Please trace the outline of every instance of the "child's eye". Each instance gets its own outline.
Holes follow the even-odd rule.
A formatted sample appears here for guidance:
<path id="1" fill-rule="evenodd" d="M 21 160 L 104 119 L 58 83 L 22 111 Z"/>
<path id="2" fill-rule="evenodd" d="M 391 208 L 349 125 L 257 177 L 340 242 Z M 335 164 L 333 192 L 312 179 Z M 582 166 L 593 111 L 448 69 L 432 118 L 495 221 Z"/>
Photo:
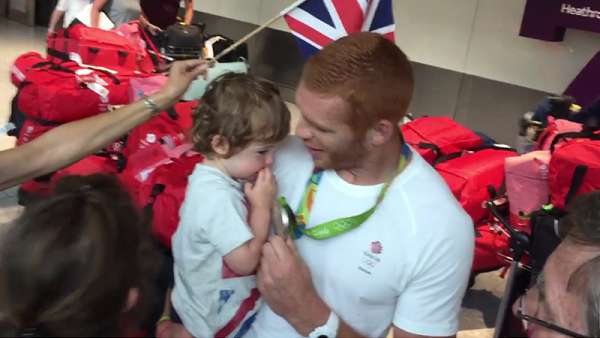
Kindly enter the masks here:
<path id="1" fill-rule="evenodd" d="M 270 150 L 268 149 L 264 149 L 266 150 L 261 150 L 257 151 L 258 154 L 263 155 L 267 154 Z"/>

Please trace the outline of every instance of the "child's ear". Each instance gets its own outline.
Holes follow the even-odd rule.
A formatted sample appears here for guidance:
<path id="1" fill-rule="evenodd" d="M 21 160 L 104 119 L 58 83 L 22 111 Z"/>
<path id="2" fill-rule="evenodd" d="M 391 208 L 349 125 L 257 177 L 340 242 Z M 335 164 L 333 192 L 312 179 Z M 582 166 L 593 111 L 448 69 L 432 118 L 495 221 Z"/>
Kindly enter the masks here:
<path id="1" fill-rule="evenodd" d="M 228 141 L 224 136 L 220 135 L 216 135 L 212 137 L 211 144 L 214 153 L 222 157 L 226 157 L 229 154 L 230 150 L 230 145 Z"/>

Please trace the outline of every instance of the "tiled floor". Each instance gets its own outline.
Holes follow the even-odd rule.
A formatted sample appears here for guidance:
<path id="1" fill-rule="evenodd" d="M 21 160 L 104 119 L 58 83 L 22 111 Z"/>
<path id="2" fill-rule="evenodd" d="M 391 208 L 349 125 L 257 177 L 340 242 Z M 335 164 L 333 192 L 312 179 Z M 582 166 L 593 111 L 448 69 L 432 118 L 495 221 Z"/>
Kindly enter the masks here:
<path id="1" fill-rule="evenodd" d="M 492 272 L 478 276 L 476 284 L 466 295 L 461 313 L 461 330 L 457 336 L 461 338 L 480 338 L 492 336 L 496 312 L 504 287 L 504 280 L 499 278 L 499 272 Z M 0 77 L 0 127 L 2 127 L 7 119 L 10 111 L 10 102 L 16 90 L 8 80 L 8 70 L 13 60 L 19 55 L 28 51 L 37 51 L 43 54 L 45 47 L 44 43 L 45 29 L 41 27 L 31 28 L 0 18 L 0 68 L 4 75 Z M 16 189 L 0 190 L 0 231 L 6 223 L 15 218 L 21 210 L 16 201 Z M 0 150 L 12 147 L 15 139 L 0 134 Z M 289 104 L 292 112 L 292 126 L 296 125 L 298 117 L 298 112 L 294 104 Z"/>

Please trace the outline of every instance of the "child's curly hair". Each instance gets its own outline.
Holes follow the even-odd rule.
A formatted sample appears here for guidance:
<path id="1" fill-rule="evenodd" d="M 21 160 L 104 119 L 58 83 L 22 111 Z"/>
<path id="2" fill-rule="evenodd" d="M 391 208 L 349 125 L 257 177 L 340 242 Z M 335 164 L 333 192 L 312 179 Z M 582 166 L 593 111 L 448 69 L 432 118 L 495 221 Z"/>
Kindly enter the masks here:
<path id="1" fill-rule="evenodd" d="M 193 115 L 193 125 L 191 136 L 195 150 L 210 158 L 214 153 L 211 144 L 213 137 L 217 135 L 223 136 L 229 143 L 230 150 L 226 157 L 230 157 L 253 141 L 265 143 L 277 143 L 290 133 L 290 113 L 274 84 L 266 80 L 247 74 L 227 73 L 214 80 L 208 87 L 202 98 L 201 103 Z"/>

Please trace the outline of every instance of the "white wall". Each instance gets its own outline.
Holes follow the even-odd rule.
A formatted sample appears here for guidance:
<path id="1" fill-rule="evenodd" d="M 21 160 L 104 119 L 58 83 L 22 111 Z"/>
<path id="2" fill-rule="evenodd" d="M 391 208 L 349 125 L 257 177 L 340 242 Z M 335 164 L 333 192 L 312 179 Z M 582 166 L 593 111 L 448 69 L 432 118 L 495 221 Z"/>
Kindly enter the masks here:
<path id="1" fill-rule="evenodd" d="M 563 42 L 553 43 L 520 37 L 518 33 L 526 0 L 393 0 L 397 28 L 396 33 L 398 44 L 412 60 L 421 63 L 548 92 L 562 92 L 596 52 L 600 50 L 600 34 L 573 30 L 569 30 Z M 262 23 L 295 0 L 196 0 L 196 9 L 205 12 L 256 24 Z M 281 20 L 271 27 L 287 30 L 285 23 Z"/>
<path id="2" fill-rule="evenodd" d="M 19 12 L 23 12 L 23 14 L 26 10 L 27 5 L 25 0 L 13 0 L 9 2 L 9 6 L 11 10 L 15 10 Z"/>

